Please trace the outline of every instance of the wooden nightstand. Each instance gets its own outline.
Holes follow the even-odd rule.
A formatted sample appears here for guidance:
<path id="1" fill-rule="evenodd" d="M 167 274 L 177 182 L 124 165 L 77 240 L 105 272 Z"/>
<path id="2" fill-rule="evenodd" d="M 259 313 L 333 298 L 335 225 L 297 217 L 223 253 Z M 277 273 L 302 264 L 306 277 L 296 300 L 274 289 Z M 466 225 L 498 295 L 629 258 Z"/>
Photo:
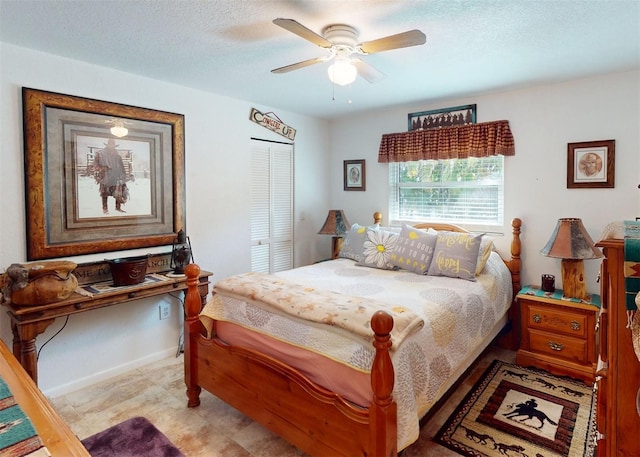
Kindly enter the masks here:
<path id="1" fill-rule="evenodd" d="M 567 299 L 562 297 L 562 291 L 557 290 L 553 293 L 546 293 L 534 286 L 525 286 L 516 297 L 521 309 L 521 343 L 516 355 L 516 364 L 523 366 L 532 366 L 546 370 L 554 374 L 581 379 L 589 384 L 593 384 L 596 365 L 596 327 L 597 315 L 600 305 L 600 296 L 592 294 L 589 300 Z"/>

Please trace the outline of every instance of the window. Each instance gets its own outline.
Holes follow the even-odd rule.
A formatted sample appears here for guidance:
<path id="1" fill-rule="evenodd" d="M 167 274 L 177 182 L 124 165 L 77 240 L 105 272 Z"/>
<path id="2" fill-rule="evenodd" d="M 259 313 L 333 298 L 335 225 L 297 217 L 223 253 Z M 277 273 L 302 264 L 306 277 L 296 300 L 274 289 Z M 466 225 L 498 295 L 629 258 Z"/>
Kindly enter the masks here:
<path id="1" fill-rule="evenodd" d="M 251 223 L 251 271 L 270 273 L 291 269 L 293 265 L 293 146 L 289 144 L 275 143 L 256 140 L 252 140 Z"/>
<path id="2" fill-rule="evenodd" d="M 502 225 L 504 209 L 504 177 L 503 172 L 504 156 L 498 155 L 488 157 L 463 159 L 427 160 L 389 163 L 389 208 L 391 221 L 435 221 L 466 225 Z"/>

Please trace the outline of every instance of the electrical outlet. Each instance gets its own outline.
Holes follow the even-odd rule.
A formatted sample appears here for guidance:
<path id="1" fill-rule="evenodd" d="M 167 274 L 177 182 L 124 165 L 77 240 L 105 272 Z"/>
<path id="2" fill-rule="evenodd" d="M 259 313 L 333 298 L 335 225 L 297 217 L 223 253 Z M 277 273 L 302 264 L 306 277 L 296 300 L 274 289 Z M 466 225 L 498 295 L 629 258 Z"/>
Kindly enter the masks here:
<path id="1" fill-rule="evenodd" d="M 170 314 L 170 307 L 168 303 L 163 303 L 159 305 L 159 319 L 162 320 L 169 318 Z"/>

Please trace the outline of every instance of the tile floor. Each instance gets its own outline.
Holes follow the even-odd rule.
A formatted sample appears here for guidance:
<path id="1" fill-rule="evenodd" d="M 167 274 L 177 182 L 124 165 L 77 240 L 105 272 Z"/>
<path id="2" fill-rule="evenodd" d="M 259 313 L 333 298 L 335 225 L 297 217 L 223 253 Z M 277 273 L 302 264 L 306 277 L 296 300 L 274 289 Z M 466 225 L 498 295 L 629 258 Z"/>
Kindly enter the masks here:
<path id="1" fill-rule="evenodd" d="M 201 393 L 201 405 L 196 408 L 187 408 L 183 372 L 183 356 L 169 358 L 132 371 L 112 379 L 51 400 L 52 404 L 81 440 L 131 417 L 144 416 L 152 422 L 188 457 L 280 457 L 301 456 L 305 454 L 207 392 Z M 492 360 L 499 359 L 514 363 L 515 353 L 492 346 L 474 364 L 469 374 L 447 401 L 422 428 L 419 439 L 404 451 L 403 457 L 413 457 L 430 455 L 442 457 L 459 455 L 433 443 L 432 438 L 454 409 Z"/>

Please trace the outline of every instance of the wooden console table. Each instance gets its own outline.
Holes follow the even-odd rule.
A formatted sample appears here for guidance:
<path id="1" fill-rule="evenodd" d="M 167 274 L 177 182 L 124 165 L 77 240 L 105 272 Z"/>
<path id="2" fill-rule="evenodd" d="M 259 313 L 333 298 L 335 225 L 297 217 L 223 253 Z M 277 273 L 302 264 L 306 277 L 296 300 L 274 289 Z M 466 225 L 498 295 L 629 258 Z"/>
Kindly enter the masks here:
<path id="1" fill-rule="evenodd" d="M 187 291 L 186 277 L 171 278 L 165 275 L 169 271 L 159 272 L 166 265 L 163 256 L 150 258 L 147 277 L 156 277 L 157 281 L 149 281 L 136 285 L 103 290 L 90 296 L 74 293 L 68 298 L 58 302 L 33 306 L 3 303 L 10 317 L 13 335 L 13 353 L 25 370 L 37 384 L 37 364 L 36 337 L 47 329 L 57 318 L 140 299 L 164 294 L 176 291 Z M 90 286 L 98 281 L 102 281 L 111 277 L 109 267 L 102 262 L 88 264 L 81 264 L 74 271 L 81 286 Z M 209 278 L 213 273 L 201 270 L 199 277 L 199 290 L 203 307 L 209 291 Z"/>

